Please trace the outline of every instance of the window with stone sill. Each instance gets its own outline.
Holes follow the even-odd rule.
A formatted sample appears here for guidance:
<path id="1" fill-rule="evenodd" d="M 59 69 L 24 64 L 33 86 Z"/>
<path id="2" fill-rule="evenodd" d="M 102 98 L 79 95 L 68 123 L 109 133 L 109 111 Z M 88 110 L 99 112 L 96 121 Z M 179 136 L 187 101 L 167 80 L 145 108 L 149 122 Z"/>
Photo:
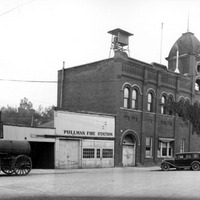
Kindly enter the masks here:
<path id="1" fill-rule="evenodd" d="M 126 87 L 124 89 L 124 108 L 133 109 L 137 110 L 138 108 L 138 93 L 137 89 Z"/>
<path id="2" fill-rule="evenodd" d="M 153 146 L 152 137 L 146 137 L 146 149 L 145 153 L 146 157 L 152 157 L 152 148 Z"/>
<path id="3" fill-rule="evenodd" d="M 149 112 L 153 112 L 153 95 L 150 91 L 147 96 L 147 111 Z"/>
<path id="4" fill-rule="evenodd" d="M 127 86 L 124 90 L 124 108 L 130 108 L 130 90 Z"/>
<path id="5" fill-rule="evenodd" d="M 174 149 L 173 145 L 174 143 L 173 141 L 165 142 L 159 141 L 158 156 L 159 157 L 172 157 L 173 155 L 173 147 Z"/>
<path id="6" fill-rule="evenodd" d="M 166 103 L 167 99 L 166 96 L 162 96 L 161 99 L 161 114 L 167 114 Z"/>
<path id="7" fill-rule="evenodd" d="M 138 93 L 136 89 L 133 89 L 132 94 L 132 108 L 134 109 L 138 109 Z"/>

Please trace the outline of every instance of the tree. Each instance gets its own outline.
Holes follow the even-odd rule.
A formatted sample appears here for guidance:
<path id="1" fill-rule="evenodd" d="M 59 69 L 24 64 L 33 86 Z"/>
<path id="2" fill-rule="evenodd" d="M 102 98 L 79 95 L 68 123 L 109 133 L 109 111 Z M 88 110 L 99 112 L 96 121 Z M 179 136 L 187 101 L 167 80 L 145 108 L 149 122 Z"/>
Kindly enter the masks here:
<path id="1" fill-rule="evenodd" d="M 33 108 L 33 104 L 29 101 L 28 100 L 28 99 L 24 97 L 24 99 L 21 99 L 20 104 L 18 108 L 18 114 L 20 121 L 21 124 L 26 125 L 31 125 L 32 123 L 32 119 L 35 115 L 36 113 L 34 109 Z"/>
<path id="2" fill-rule="evenodd" d="M 171 105 L 169 105 L 172 110 L 173 108 L 173 112 L 183 119 L 183 121 L 188 121 L 192 124 L 193 128 L 193 132 L 195 132 L 200 135 L 200 106 L 197 104 L 191 105 L 187 102 L 180 101 L 178 102 L 172 102 Z"/>
<path id="3" fill-rule="evenodd" d="M 18 119 L 17 108 L 14 108 L 10 106 L 7 106 L 7 109 L 6 107 L 2 107 L 1 111 L 2 117 L 2 121 L 7 123 L 12 122 L 12 124 L 16 124 L 18 123 Z"/>
<path id="4" fill-rule="evenodd" d="M 21 99 L 21 100 L 18 108 L 14 108 L 10 106 L 4 107 L 2 107 L 1 111 L 2 115 L 2 119 L 3 123 L 8 124 L 22 125 L 31 126 L 36 126 L 43 123 L 53 120 L 54 118 L 53 119 L 54 106 L 46 107 L 44 108 L 40 105 L 38 109 L 37 110 L 33 109 L 33 104 L 26 98 Z"/>
<path id="5" fill-rule="evenodd" d="M 33 105 L 25 96 L 24 99 L 21 99 L 20 104 L 18 109 L 29 110 L 31 110 L 33 107 Z"/>
<path id="6" fill-rule="evenodd" d="M 35 112 L 39 115 L 38 118 L 40 118 L 40 124 L 41 124 L 54 120 L 54 106 L 45 107 L 44 109 L 41 105 L 40 105 L 37 111 Z"/>

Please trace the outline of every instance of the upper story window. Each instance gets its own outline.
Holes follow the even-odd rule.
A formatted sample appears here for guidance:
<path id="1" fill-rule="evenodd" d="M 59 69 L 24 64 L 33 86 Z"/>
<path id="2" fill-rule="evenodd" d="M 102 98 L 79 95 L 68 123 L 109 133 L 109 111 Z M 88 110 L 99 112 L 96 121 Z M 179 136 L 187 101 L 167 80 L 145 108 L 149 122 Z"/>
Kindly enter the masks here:
<path id="1" fill-rule="evenodd" d="M 200 79 L 197 79 L 195 83 L 195 91 L 200 91 Z"/>
<path id="2" fill-rule="evenodd" d="M 148 93 L 147 98 L 147 111 L 149 112 L 153 112 L 153 95 L 150 91 L 150 93 Z"/>
<path id="3" fill-rule="evenodd" d="M 162 96 L 161 99 L 161 114 L 166 114 L 167 113 L 166 104 L 166 99 L 167 101 L 166 96 Z"/>
<path id="4" fill-rule="evenodd" d="M 184 104 L 185 107 L 189 107 L 190 105 L 190 100 L 187 99 Z"/>
<path id="5" fill-rule="evenodd" d="M 123 106 L 124 108 L 133 109 L 137 110 L 139 106 L 138 104 L 139 102 L 139 96 L 138 89 L 134 87 L 132 87 L 126 86 L 123 91 L 124 93 L 124 99 Z"/>
<path id="6" fill-rule="evenodd" d="M 172 108 L 173 104 L 173 98 L 174 97 L 170 96 L 168 98 L 168 113 L 169 115 L 173 115 L 174 114 L 173 107 Z"/>
<path id="7" fill-rule="evenodd" d="M 185 101 L 182 97 L 179 101 L 179 105 L 182 109 L 183 108 L 185 104 Z M 184 115 L 184 113 L 182 112 L 180 112 L 178 113 L 179 117 L 183 117 Z"/>
<path id="8" fill-rule="evenodd" d="M 124 90 L 124 107 L 126 108 L 130 108 L 130 90 L 127 86 Z"/>
<path id="9" fill-rule="evenodd" d="M 138 93 L 136 89 L 133 89 L 132 94 L 132 108 L 134 109 L 138 109 Z"/>
<path id="10" fill-rule="evenodd" d="M 200 63 L 197 63 L 196 68 L 198 74 L 200 74 Z"/>
<path id="11" fill-rule="evenodd" d="M 198 102 L 196 101 L 194 104 L 194 105 L 197 109 L 199 106 Z"/>

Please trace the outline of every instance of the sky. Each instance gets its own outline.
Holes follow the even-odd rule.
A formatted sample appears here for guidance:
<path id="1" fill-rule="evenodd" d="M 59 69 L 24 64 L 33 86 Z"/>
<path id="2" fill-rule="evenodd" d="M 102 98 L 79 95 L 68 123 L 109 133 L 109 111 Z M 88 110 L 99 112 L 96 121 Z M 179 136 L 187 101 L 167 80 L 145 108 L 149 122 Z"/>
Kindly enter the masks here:
<path id="1" fill-rule="evenodd" d="M 130 57 L 148 63 L 156 62 L 167 66 L 166 58 L 172 46 L 180 36 L 188 30 L 193 33 L 200 40 L 200 0 L 0 0 L 0 103 L 0 107 L 7 106 L 18 107 L 21 99 L 25 97 L 34 104 L 32 105 L 36 110 L 39 106 L 46 107 L 57 105 L 57 76 L 58 70 L 62 69 L 64 60 L 66 69 L 67 68 L 109 58 L 111 42 L 111 35 L 106 32 L 116 28 L 120 28 L 133 34 L 129 39 Z"/>

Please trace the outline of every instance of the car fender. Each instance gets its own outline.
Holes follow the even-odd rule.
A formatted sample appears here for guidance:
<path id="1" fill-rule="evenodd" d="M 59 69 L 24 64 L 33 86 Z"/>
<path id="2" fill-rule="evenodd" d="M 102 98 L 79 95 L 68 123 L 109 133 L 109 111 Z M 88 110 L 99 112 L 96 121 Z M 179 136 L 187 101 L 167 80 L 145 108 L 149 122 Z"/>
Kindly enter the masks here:
<path id="1" fill-rule="evenodd" d="M 161 164 L 161 165 L 165 164 L 169 164 L 171 168 L 172 167 L 175 167 L 176 169 L 177 166 L 169 162 L 166 161 Z"/>
<path id="2" fill-rule="evenodd" d="M 200 162 L 198 161 L 193 161 L 190 166 L 191 166 L 195 163 L 198 163 L 200 166 Z"/>

